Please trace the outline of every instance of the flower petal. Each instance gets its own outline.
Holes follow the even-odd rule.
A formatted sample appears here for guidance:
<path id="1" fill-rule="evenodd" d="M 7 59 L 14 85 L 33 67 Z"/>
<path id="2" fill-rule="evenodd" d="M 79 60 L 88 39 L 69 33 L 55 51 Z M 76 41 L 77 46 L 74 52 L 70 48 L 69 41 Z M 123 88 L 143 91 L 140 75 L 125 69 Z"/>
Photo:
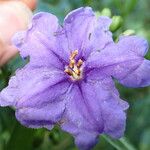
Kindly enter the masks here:
<path id="1" fill-rule="evenodd" d="M 81 149 L 79 150 L 91 150 L 92 149 L 95 144 L 96 146 L 97 141 L 98 143 L 98 138 L 97 134 L 92 133 L 88 132 L 82 132 L 80 133 L 76 136 L 75 141 L 76 145 Z"/>
<path id="2" fill-rule="evenodd" d="M 75 123 L 77 126 L 81 126 L 85 128 L 87 127 L 90 130 L 94 130 L 92 129 L 96 127 L 94 126 L 95 122 L 95 119 L 94 121 L 92 114 L 91 116 L 90 109 L 89 111 L 87 106 L 86 108 L 86 102 L 83 98 L 82 91 L 81 93 L 80 87 L 76 86 L 78 85 L 73 85 L 73 87 L 69 90 L 71 91 L 67 93 L 66 98 L 67 96 L 66 103 L 67 101 L 66 108 L 66 112 L 67 116 L 65 118 L 67 117 L 70 121 Z"/>
<path id="3" fill-rule="evenodd" d="M 84 150 L 90 150 L 98 141 L 98 134 L 93 132 L 93 133 L 87 131 L 83 129 L 78 128 L 77 126 L 70 122 L 66 122 L 68 123 L 62 124 L 61 128 L 62 126 L 63 130 L 64 130 L 72 134 L 73 134 L 73 135 L 75 138 L 75 142 L 79 149 Z"/>
<path id="4" fill-rule="evenodd" d="M 65 108 L 65 102 L 63 101 L 59 101 L 61 102 L 56 102 L 50 103 L 44 106 L 42 106 L 39 108 L 33 107 L 35 108 L 21 108 L 16 111 L 16 116 L 19 121 L 24 125 L 28 127 L 35 128 L 39 128 L 44 127 L 50 129 L 52 128 L 54 124 L 58 122 L 61 118 L 64 112 Z"/>
<path id="5" fill-rule="evenodd" d="M 69 13 L 66 17 L 64 21 L 64 25 L 63 29 L 65 30 L 65 33 L 68 39 L 69 46 L 69 50 L 74 51 L 72 50 L 76 50 L 76 49 L 80 51 L 85 48 L 86 48 L 86 43 L 88 39 L 90 34 L 93 29 L 94 24 L 96 20 L 94 13 L 90 7 L 84 7 L 86 8 L 81 7 Z"/>
<path id="6" fill-rule="evenodd" d="M 99 127 L 102 126 L 100 132 L 102 129 L 102 133 L 104 133 L 108 134 L 113 137 L 119 138 L 119 137 L 123 136 L 125 128 L 126 114 L 125 116 L 124 110 L 128 108 L 127 105 L 127 103 L 120 99 L 118 93 L 116 93 L 116 89 L 113 82 L 111 78 L 106 78 L 102 80 L 90 80 L 86 82 L 88 83 L 83 83 L 83 92 L 84 96 L 87 101 L 88 105 L 90 108 L 91 112 L 96 120 Z M 103 124 L 101 123 L 102 121 L 103 123 Z"/>
<path id="7" fill-rule="evenodd" d="M 65 131 L 70 132 L 75 136 L 77 144 L 78 144 L 79 148 L 84 149 L 88 149 L 87 147 L 91 145 L 92 147 L 96 140 L 98 135 L 104 133 L 108 134 L 113 137 L 119 138 L 119 137 L 123 136 L 125 125 L 126 116 L 124 110 L 127 109 L 127 104 L 119 98 L 118 93 L 113 91 L 115 88 L 113 82 L 111 78 L 106 78 L 102 80 L 96 80 L 88 78 L 86 81 L 82 81 L 81 85 L 74 85 L 68 95 L 68 99 L 66 105 L 65 115 L 64 117 L 65 119 L 62 125 L 62 127 Z M 87 141 L 83 138 L 87 135 L 88 140 Z"/>
<path id="8" fill-rule="evenodd" d="M 144 39 L 144 38 L 136 36 L 123 36 L 121 37 L 120 38 L 120 39 L 118 43 L 119 48 L 124 50 L 136 52 L 134 53 L 140 56 L 145 56 L 148 51 L 148 46 L 149 48 L 147 40 Z"/>
<path id="9" fill-rule="evenodd" d="M 80 57 L 80 53 L 85 60 L 89 54 L 93 51 L 95 50 L 99 50 L 103 49 L 106 45 L 112 42 L 113 42 L 111 32 L 109 31 L 109 27 L 111 23 L 111 19 L 110 19 L 107 17 L 100 17 L 97 19 L 94 13 L 90 7 L 87 7 L 83 8 L 83 7 L 73 11 L 66 16 L 64 23 L 64 28 L 67 38 L 68 38 L 69 48 L 72 51 L 77 49 L 78 51 L 79 49 L 79 55 Z"/>
<path id="10" fill-rule="evenodd" d="M 95 24 L 95 26 L 93 30 L 90 34 L 89 39 L 89 44 L 86 49 L 83 50 L 83 54 L 82 54 L 84 58 L 87 58 L 91 52 L 96 51 L 100 51 L 104 49 L 108 44 L 113 43 L 112 34 L 109 30 L 109 27 L 112 22 L 112 20 L 111 19 L 107 17 L 102 16 L 100 17 L 99 17 Z"/>
<path id="11" fill-rule="evenodd" d="M 150 75 L 149 77 L 150 71 L 150 61 L 145 59 L 143 61 L 139 67 L 138 67 L 133 71 L 125 77 L 123 79 L 119 79 L 119 82 L 124 85 L 130 87 L 142 87 L 149 86 L 150 84 Z"/>
<path id="12" fill-rule="evenodd" d="M 102 110 L 101 110 L 103 113 L 103 117 L 104 121 L 103 119 L 105 125 L 104 129 L 104 133 L 108 134 L 109 135 L 114 138 L 121 138 L 124 134 L 126 122 L 126 114 L 123 112 L 122 107 L 121 107 L 113 102 L 105 102 L 104 104 L 103 102 Z"/>
<path id="13" fill-rule="evenodd" d="M 68 87 L 69 87 L 69 83 L 65 82 L 65 78 L 64 73 L 57 70 L 53 70 L 46 68 L 33 68 L 29 66 L 26 66 L 26 67 L 16 72 L 16 75 L 14 76 L 10 79 L 8 87 L 7 87 L 1 91 L 0 96 L 0 105 L 3 106 L 7 106 L 9 105 L 17 107 L 27 107 L 25 106 L 31 107 L 42 106 L 46 104 L 46 102 L 55 101 L 53 100 L 59 99 L 60 96 L 65 93 Z M 56 92 L 53 91 L 56 90 Z"/>
<path id="14" fill-rule="evenodd" d="M 24 31 L 16 33 L 12 40 L 14 44 L 19 50 L 22 57 L 25 57 L 30 56 L 30 63 L 35 66 L 45 66 L 61 68 L 63 67 L 62 64 L 61 60 L 58 58 L 52 50 L 54 49 L 56 44 L 55 41 L 55 37 L 54 35 L 57 30 L 59 27 L 58 21 L 56 17 L 53 15 L 49 13 L 39 13 L 35 15 L 32 20 L 32 23 L 27 31 Z"/>
<path id="15" fill-rule="evenodd" d="M 99 51 L 105 48 L 106 44 L 107 46 L 108 44 L 113 42 L 112 35 L 113 34 L 109 31 L 109 27 L 112 22 L 112 20 L 110 18 L 106 17 L 102 16 L 104 17 L 99 17 L 98 22 L 97 20 L 97 25 L 94 31 L 91 35 L 91 45 L 95 46 L 94 47 L 93 49 L 95 50 L 99 50 Z"/>
<path id="16" fill-rule="evenodd" d="M 87 71 L 91 70 L 96 69 L 100 71 L 102 73 L 106 75 L 111 76 L 110 75 L 119 80 L 123 85 L 131 87 L 139 87 L 148 86 L 150 83 L 150 78 L 147 76 L 150 72 L 150 62 L 142 57 L 146 54 L 146 53 L 148 49 L 148 45 L 147 41 L 143 39 L 136 36 L 129 36 L 125 37 L 122 37 L 118 43 L 109 45 L 104 50 L 100 52 L 96 52 L 92 53 L 87 61 L 87 65 L 90 69 Z"/>

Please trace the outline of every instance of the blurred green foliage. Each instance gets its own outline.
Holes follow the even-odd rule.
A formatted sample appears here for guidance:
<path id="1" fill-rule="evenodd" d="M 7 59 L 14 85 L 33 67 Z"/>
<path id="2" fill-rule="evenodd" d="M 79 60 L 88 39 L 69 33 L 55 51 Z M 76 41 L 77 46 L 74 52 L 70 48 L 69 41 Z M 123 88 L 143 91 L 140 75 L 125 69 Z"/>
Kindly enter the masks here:
<path id="1" fill-rule="evenodd" d="M 121 26 L 117 27 L 117 30 L 112 30 L 114 33 L 114 37 L 116 38 L 126 30 L 131 29 L 130 31 L 135 30 L 135 33 L 144 37 L 150 42 L 150 10 L 149 12 L 150 4 L 150 0 L 71 0 L 40 0 L 37 8 L 34 13 L 41 11 L 47 11 L 54 14 L 59 18 L 62 24 L 63 19 L 68 12 L 76 8 L 83 6 L 91 6 L 99 15 L 103 14 L 110 16 L 112 12 L 112 16 L 121 16 L 122 18 Z M 150 87 L 135 89 L 126 88 L 116 83 L 119 90 L 123 99 L 127 99 L 130 105 L 130 107 L 127 113 L 128 115 L 125 137 L 119 140 L 113 140 L 106 136 L 101 136 L 100 141 L 93 150 L 116 150 L 114 149 L 123 150 L 150 150 Z M 59 127 L 55 127 L 52 131 L 48 131 L 45 129 L 41 129 L 35 130 L 26 128 L 22 126 L 16 121 L 15 116 L 14 110 L 10 108 L 0 108 L 0 150 L 75 150 L 77 149 L 74 144 L 72 136 L 60 130 Z M 2 68 L 0 70 L 0 89 L 3 89 L 7 84 L 10 76 L 13 75 L 16 69 L 23 66 L 28 60 L 23 60 L 18 56 L 17 56 Z M 150 58 L 150 53 L 145 57 Z M 111 11 L 110 13 L 109 8 Z"/>

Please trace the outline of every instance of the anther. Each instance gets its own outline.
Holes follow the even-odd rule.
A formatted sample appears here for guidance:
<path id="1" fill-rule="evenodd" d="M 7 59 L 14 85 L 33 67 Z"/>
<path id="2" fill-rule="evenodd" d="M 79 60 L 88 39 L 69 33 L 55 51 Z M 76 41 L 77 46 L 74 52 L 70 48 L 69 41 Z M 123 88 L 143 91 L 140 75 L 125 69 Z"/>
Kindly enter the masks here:
<path id="1" fill-rule="evenodd" d="M 75 72 L 79 77 L 81 72 L 80 70 L 76 70 Z"/>
<path id="2" fill-rule="evenodd" d="M 75 60 L 73 58 L 71 61 L 70 59 L 69 67 L 72 68 L 73 68 L 75 64 Z"/>
<path id="3" fill-rule="evenodd" d="M 83 68 L 82 67 L 83 61 L 80 59 L 76 62 L 75 56 L 76 57 L 78 53 L 78 50 L 76 50 L 72 52 L 69 59 L 70 60 L 69 64 L 65 70 L 64 72 L 68 74 L 71 78 L 71 79 L 76 80 L 77 80 L 81 79 L 82 75 L 82 70 Z"/>
<path id="4" fill-rule="evenodd" d="M 78 50 L 76 50 L 72 52 L 71 55 L 70 60 L 74 59 L 78 53 Z"/>
<path id="5" fill-rule="evenodd" d="M 64 72 L 68 74 L 70 76 L 74 75 L 73 74 L 73 72 L 71 70 L 67 68 L 67 69 L 64 70 Z"/>
<path id="6" fill-rule="evenodd" d="M 83 62 L 80 58 L 77 63 L 77 67 L 80 68 L 82 66 Z"/>
<path id="7" fill-rule="evenodd" d="M 80 75 L 80 72 L 78 68 L 76 67 L 78 66 L 74 66 L 74 72 L 78 75 Z"/>

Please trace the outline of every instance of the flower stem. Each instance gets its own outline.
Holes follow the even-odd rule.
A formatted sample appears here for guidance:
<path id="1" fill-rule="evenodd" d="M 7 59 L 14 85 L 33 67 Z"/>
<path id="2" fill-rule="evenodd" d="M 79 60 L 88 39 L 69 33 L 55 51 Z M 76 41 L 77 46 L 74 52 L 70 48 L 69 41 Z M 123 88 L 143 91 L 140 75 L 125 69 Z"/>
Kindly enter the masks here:
<path id="1" fill-rule="evenodd" d="M 102 135 L 103 138 L 110 144 L 115 148 L 118 150 L 135 150 L 137 149 L 133 147 L 131 143 L 129 143 L 125 137 L 122 138 L 118 140 L 115 140 L 105 135 Z"/>

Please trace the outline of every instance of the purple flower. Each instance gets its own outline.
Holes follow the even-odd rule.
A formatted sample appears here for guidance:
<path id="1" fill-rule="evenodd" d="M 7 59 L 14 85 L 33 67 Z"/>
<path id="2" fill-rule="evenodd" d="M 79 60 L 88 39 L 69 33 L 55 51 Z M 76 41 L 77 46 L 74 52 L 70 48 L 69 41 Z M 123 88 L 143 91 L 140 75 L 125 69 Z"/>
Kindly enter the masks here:
<path id="1" fill-rule="evenodd" d="M 119 94 L 113 82 L 113 78 L 117 79 L 122 84 L 129 87 L 142 87 L 150 85 L 150 61 L 143 59 L 148 50 L 148 44 L 146 40 L 136 36 L 125 36 L 120 38 L 118 43 L 114 43 L 109 28 L 112 20 L 107 17 L 102 17 L 96 18 L 91 8 L 87 7 L 85 8 L 80 8 L 69 13 L 65 18 L 63 26 L 59 26 L 57 18 L 53 15 L 48 13 L 38 13 L 33 17 L 32 24 L 27 31 L 17 33 L 13 39 L 14 43 L 19 50 L 22 57 L 30 56 L 30 61 L 25 67 L 17 71 L 15 76 L 11 77 L 9 84 L 0 94 L 0 106 L 12 106 L 16 108 L 16 117 L 22 124 L 28 127 L 37 128 L 46 127 L 44 128 L 52 129 L 55 124 L 59 124 L 62 129 L 72 134 L 75 138 L 75 142 L 80 149 L 85 150 L 91 149 L 96 144 L 99 134 L 107 134 L 115 138 L 120 138 L 123 134 L 125 129 L 126 115 L 124 111 L 128 108 L 128 103 L 120 99 Z"/>

